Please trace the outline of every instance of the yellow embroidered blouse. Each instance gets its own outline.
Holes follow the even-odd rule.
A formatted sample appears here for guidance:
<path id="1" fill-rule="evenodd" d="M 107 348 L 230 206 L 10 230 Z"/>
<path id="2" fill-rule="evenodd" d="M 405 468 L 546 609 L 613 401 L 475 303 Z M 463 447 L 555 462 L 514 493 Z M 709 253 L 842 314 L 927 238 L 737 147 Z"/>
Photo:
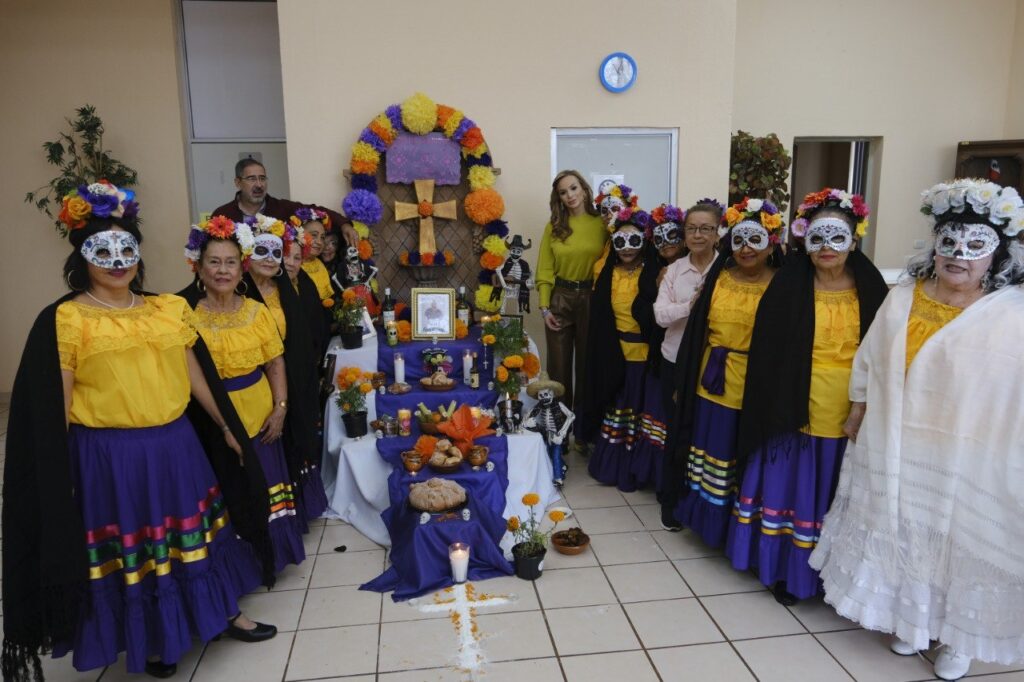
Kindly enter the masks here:
<path id="1" fill-rule="evenodd" d="M 271 289 L 269 294 L 263 295 L 264 301 L 272 315 L 282 340 L 286 339 L 286 333 L 287 329 L 285 316 L 281 305 L 279 292 L 276 286 Z"/>
<path id="2" fill-rule="evenodd" d="M 725 387 L 723 395 L 712 395 L 705 390 L 698 379 L 697 392 L 698 396 L 732 409 L 741 409 L 748 357 L 746 353 L 749 349 L 756 311 L 768 283 L 745 283 L 734 279 L 729 270 L 723 270 L 715 284 L 708 317 L 708 339 L 699 376 L 703 376 L 712 347 L 719 346 L 726 347 L 739 352 L 727 353 L 725 364 Z"/>
<path id="3" fill-rule="evenodd" d="M 815 323 L 812 357 L 809 408 L 809 424 L 802 432 L 818 437 L 835 438 L 843 437 L 843 426 L 849 414 L 850 404 L 848 392 L 852 363 L 860 342 L 859 300 L 855 289 L 840 291 L 814 291 Z"/>
<path id="4" fill-rule="evenodd" d="M 964 309 L 941 303 L 929 297 L 924 291 L 922 281 L 918 281 L 915 286 L 911 308 L 908 320 L 906 347 L 906 362 L 905 369 L 909 369 L 911 363 L 928 339 L 959 315 Z"/>
<path id="5" fill-rule="evenodd" d="M 330 275 L 326 267 L 320 259 L 315 257 L 302 263 L 302 268 L 312 279 L 316 285 L 319 297 L 322 301 L 333 297 L 334 293 L 330 278 Z"/>
<path id="6" fill-rule="evenodd" d="M 632 315 L 632 306 L 638 293 L 639 278 L 643 267 L 638 268 L 631 272 L 627 272 L 621 268 L 617 267 L 613 269 L 611 285 L 611 297 L 612 307 L 615 318 L 617 332 L 640 333 L 641 329 L 639 325 Z M 619 340 L 626 361 L 646 361 L 648 354 L 648 344 L 643 342 L 634 342 Z"/>
<path id="7" fill-rule="evenodd" d="M 209 350 L 221 379 L 227 379 L 247 375 L 283 353 L 283 344 L 272 314 L 266 306 L 248 298 L 243 298 L 241 307 L 235 312 L 222 313 L 210 311 L 200 304 L 194 312 L 194 324 Z M 254 437 L 273 409 L 273 398 L 267 377 L 263 374 L 256 383 L 246 388 L 230 392 L 229 396 L 249 436 Z"/>
<path id="8" fill-rule="evenodd" d="M 184 299 L 171 295 L 144 297 L 142 305 L 123 310 L 100 308 L 73 301 L 62 303 L 56 310 L 56 326 L 60 367 L 74 373 L 69 422 L 95 428 L 142 428 L 167 424 L 181 416 L 188 404 L 191 390 L 185 350 L 195 344 L 196 332 L 191 323 L 192 311 Z"/>

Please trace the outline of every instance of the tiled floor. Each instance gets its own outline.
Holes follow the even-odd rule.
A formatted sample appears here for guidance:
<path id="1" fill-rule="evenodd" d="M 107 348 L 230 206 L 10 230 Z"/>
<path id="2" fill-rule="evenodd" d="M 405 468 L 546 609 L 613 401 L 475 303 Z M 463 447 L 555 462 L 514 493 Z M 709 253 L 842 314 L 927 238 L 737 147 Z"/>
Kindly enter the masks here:
<path id="1" fill-rule="evenodd" d="M 512 604 L 478 609 L 476 620 L 486 661 L 476 678 L 487 682 L 579 680 L 711 680 L 902 681 L 933 679 L 932 665 L 922 657 L 900 658 L 888 652 L 886 636 L 862 630 L 817 600 L 791 608 L 781 607 L 753 576 L 732 570 L 720 553 L 708 549 L 687 532 L 673 534 L 660 530 L 653 495 L 642 492 L 626 494 L 590 482 L 580 461 L 575 461 L 564 493 L 580 524 L 592 537 L 592 550 L 574 558 L 549 553 L 542 578 L 533 584 L 510 577 L 478 583 L 489 595 L 516 595 Z M 358 591 L 357 586 L 385 568 L 385 552 L 349 526 L 330 521 L 317 526 L 305 542 L 311 556 L 302 567 L 288 568 L 273 591 L 246 596 L 243 606 L 251 617 L 276 623 L 282 632 L 273 640 L 256 646 L 225 640 L 194 648 L 174 679 L 217 682 L 320 680 L 418 682 L 472 679 L 454 667 L 458 637 L 447 614 L 425 614 L 408 604 L 394 604 L 387 595 Z M 121 664 L 86 674 L 76 673 L 65 659 L 45 662 L 47 680 L 119 680 L 128 678 Z M 975 664 L 971 674 L 986 681 L 1024 681 L 1024 669 Z M 7 409 L 0 404 L 0 442 L 5 440 Z M 345 554 L 333 550 L 344 543 Z"/>

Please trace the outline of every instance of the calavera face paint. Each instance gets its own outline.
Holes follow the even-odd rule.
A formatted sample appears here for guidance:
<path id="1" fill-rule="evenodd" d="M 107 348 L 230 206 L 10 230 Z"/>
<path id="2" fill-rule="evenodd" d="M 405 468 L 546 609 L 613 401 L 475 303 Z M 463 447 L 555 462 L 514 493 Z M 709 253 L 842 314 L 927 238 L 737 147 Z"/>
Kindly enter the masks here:
<path id="1" fill-rule="evenodd" d="M 105 269 L 125 269 L 137 264 L 141 258 L 138 241 L 131 233 L 124 231 L 107 230 L 99 232 L 85 240 L 81 247 L 80 252 L 87 262 L 95 266 Z"/>
<path id="2" fill-rule="evenodd" d="M 967 261 L 982 259 L 994 253 L 999 245 L 999 236 L 990 225 L 947 222 L 940 226 L 937 234 L 935 248 L 936 255 Z"/>
<path id="3" fill-rule="evenodd" d="M 769 233 L 763 226 L 754 221 L 747 220 L 741 222 L 732 228 L 731 233 L 731 247 L 733 252 L 740 251 L 744 246 L 748 246 L 757 251 L 762 251 L 768 248 L 770 241 Z"/>
<path id="4" fill-rule="evenodd" d="M 837 252 L 847 252 L 853 245 L 853 235 L 848 223 L 840 218 L 827 216 L 814 219 L 808 227 L 804 238 L 805 248 L 808 253 L 813 253 L 827 247 Z"/>
<path id="5" fill-rule="evenodd" d="M 277 263 L 281 263 L 283 256 L 283 243 L 281 239 L 275 235 L 267 233 L 256 235 L 254 249 L 250 258 L 255 261 L 264 260 L 271 260 Z"/>

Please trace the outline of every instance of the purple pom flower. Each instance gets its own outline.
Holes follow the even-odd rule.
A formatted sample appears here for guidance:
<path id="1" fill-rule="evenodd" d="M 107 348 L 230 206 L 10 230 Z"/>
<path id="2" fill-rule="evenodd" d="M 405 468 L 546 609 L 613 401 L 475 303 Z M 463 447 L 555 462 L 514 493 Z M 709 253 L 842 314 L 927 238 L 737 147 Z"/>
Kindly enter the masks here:
<path id="1" fill-rule="evenodd" d="M 485 152 L 479 157 L 467 156 L 465 160 L 467 167 L 478 166 L 492 167 L 492 159 L 489 153 Z"/>
<path id="2" fill-rule="evenodd" d="M 359 136 L 359 141 L 369 144 L 378 152 L 386 152 L 387 146 L 385 143 L 378 135 L 368 128 L 365 128 Z"/>
<path id="3" fill-rule="evenodd" d="M 637 209 L 628 214 L 625 210 L 620 212 L 620 219 L 616 223 L 631 224 L 644 231 L 650 226 L 651 220 L 650 214 L 640 209 Z"/>
<path id="4" fill-rule="evenodd" d="M 507 222 L 502 220 L 496 220 L 485 225 L 485 230 L 488 235 L 496 235 L 504 239 L 509 233 L 509 228 Z"/>
<path id="5" fill-rule="evenodd" d="M 408 261 L 410 265 L 419 265 L 421 261 L 421 257 L 419 251 L 409 251 Z"/>
<path id="6" fill-rule="evenodd" d="M 376 177 L 369 174 L 351 174 L 351 184 L 353 189 L 359 189 L 368 191 L 376 194 L 378 187 Z"/>
<path id="7" fill-rule="evenodd" d="M 494 271 L 483 269 L 478 274 L 478 282 L 481 284 L 491 284 Z"/>
<path id="8" fill-rule="evenodd" d="M 400 105 L 396 104 L 387 107 L 384 113 L 390 121 L 396 133 L 404 130 L 402 123 L 401 110 Z"/>
<path id="9" fill-rule="evenodd" d="M 444 251 L 437 251 L 434 255 L 434 265 L 442 265 L 447 264 L 447 261 L 443 252 Z"/>
<path id="10" fill-rule="evenodd" d="M 411 306 L 405 306 L 400 313 L 397 314 L 396 320 L 402 320 L 411 322 Z"/>
<path id="11" fill-rule="evenodd" d="M 343 212 L 349 219 L 371 225 L 380 221 L 382 214 L 382 205 L 378 197 L 372 192 L 362 189 L 354 189 L 344 200 L 342 204 Z"/>
<path id="12" fill-rule="evenodd" d="M 460 143 L 462 138 L 470 128 L 477 126 L 472 120 L 467 117 L 462 120 L 451 137 L 456 141 Z"/>

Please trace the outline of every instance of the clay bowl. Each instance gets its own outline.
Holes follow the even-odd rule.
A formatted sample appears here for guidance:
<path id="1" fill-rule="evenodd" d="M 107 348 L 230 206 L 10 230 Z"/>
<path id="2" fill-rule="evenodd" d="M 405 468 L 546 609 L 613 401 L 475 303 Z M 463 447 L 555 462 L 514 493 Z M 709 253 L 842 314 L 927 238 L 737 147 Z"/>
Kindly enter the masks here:
<path id="1" fill-rule="evenodd" d="M 403 465 L 406 470 L 411 473 L 417 472 L 423 468 L 427 458 L 423 457 L 419 452 L 413 451 L 403 451 L 401 454 Z"/>
<path id="2" fill-rule="evenodd" d="M 489 452 L 488 446 L 474 445 L 469 450 L 467 454 L 467 459 L 470 465 L 476 467 L 482 466 L 487 463 Z"/>
<path id="3" fill-rule="evenodd" d="M 569 532 L 568 530 L 562 530 L 554 533 L 551 537 L 551 543 L 557 552 L 567 555 L 578 555 L 583 553 L 589 547 L 590 539 L 586 534 L 581 535 L 585 542 L 578 545 L 570 545 L 566 544 L 566 537 Z"/>
<path id="4" fill-rule="evenodd" d="M 418 421 L 421 433 L 435 436 L 440 434 L 439 424 L 431 421 Z"/>

